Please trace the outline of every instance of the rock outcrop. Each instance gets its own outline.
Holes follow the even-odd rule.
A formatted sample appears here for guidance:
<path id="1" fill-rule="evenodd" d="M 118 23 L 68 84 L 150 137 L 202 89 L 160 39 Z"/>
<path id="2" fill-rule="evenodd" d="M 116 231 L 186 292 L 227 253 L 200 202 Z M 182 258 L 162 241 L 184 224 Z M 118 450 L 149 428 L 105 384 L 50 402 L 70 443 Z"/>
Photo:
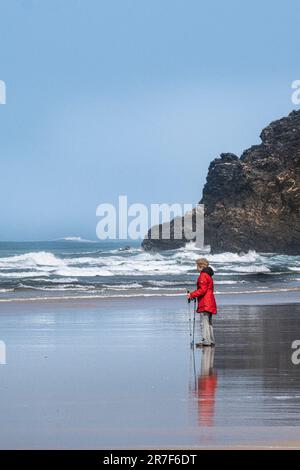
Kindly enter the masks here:
<path id="1" fill-rule="evenodd" d="M 293 112 L 288 116 L 272 123 L 263 130 L 261 134 L 262 143 L 245 150 L 240 158 L 232 153 L 225 153 L 211 162 L 208 172 L 207 180 L 203 190 L 203 196 L 200 202 L 205 205 L 205 244 L 210 245 L 212 252 L 222 252 L 226 251 L 237 252 L 253 249 L 260 252 L 274 252 L 286 254 L 300 254 L 300 110 Z M 148 238 L 143 241 L 142 246 L 147 250 L 154 250 L 177 248 L 185 244 L 187 240 L 152 240 L 149 230 Z"/>

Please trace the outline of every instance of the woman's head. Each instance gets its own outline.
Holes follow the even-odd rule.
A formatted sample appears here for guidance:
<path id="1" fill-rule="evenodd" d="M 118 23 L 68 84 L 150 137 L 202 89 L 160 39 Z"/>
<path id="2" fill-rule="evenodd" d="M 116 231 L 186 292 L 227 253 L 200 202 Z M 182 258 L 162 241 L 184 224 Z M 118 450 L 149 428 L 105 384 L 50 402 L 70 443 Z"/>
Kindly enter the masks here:
<path id="1" fill-rule="evenodd" d="M 207 259 L 205 258 L 200 258 L 196 260 L 196 263 L 198 271 L 201 272 L 203 269 L 208 267 L 209 265 L 209 263 Z"/>

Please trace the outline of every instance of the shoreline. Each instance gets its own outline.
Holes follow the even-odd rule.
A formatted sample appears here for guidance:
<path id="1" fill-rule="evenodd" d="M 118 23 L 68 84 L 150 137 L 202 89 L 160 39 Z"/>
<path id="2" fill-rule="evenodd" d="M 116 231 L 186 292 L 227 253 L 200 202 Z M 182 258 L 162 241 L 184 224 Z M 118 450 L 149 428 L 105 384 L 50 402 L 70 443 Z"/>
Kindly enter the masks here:
<path id="1" fill-rule="evenodd" d="M 154 300 L 167 301 L 171 302 L 176 300 L 185 299 L 185 293 L 178 293 L 174 294 L 164 293 L 162 294 L 154 293 L 152 294 L 138 294 L 126 295 L 122 294 L 109 296 L 92 295 L 86 296 L 55 296 L 41 297 L 4 298 L 0 299 L 0 305 L 15 304 L 26 304 L 62 302 L 62 303 L 69 302 L 84 302 L 88 301 L 93 302 L 114 302 L 121 301 L 125 302 Z M 300 291 L 297 287 L 279 290 L 271 289 L 264 291 L 247 291 L 215 293 L 218 300 L 218 305 L 277 305 L 296 304 L 300 303 Z"/>

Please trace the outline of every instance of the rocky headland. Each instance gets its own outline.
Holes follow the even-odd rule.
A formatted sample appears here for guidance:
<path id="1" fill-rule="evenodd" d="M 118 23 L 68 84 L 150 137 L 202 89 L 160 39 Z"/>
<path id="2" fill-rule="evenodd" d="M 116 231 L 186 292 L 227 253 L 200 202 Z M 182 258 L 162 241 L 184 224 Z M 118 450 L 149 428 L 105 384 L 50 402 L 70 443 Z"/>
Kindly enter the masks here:
<path id="1" fill-rule="evenodd" d="M 205 208 L 205 244 L 210 246 L 213 253 L 228 251 L 235 252 L 254 250 L 261 252 L 274 252 L 286 254 L 300 254 L 300 110 L 291 112 L 288 116 L 269 124 L 261 133 L 261 144 L 253 146 L 243 152 L 240 157 L 231 153 L 224 153 L 210 163 L 206 182 L 200 202 Z M 174 238 L 172 232 L 173 225 L 171 220 L 171 240 L 151 239 L 151 229 L 141 245 L 147 250 L 159 250 L 175 248 L 185 245 L 187 241 L 184 237 L 180 240 Z"/>

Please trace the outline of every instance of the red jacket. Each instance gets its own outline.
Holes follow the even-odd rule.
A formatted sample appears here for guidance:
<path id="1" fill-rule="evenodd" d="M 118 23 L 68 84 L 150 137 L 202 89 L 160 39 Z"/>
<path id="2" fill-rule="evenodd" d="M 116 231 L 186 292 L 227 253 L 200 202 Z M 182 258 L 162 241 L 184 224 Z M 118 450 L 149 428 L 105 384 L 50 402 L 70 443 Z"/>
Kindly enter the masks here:
<path id="1" fill-rule="evenodd" d="M 209 312 L 216 315 L 217 311 L 216 302 L 214 294 L 214 283 L 211 275 L 203 270 L 198 278 L 197 283 L 197 290 L 193 291 L 190 295 L 190 299 L 198 298 L 198 305 L 197 312 L 205 312 L 203 311 Z"/>

